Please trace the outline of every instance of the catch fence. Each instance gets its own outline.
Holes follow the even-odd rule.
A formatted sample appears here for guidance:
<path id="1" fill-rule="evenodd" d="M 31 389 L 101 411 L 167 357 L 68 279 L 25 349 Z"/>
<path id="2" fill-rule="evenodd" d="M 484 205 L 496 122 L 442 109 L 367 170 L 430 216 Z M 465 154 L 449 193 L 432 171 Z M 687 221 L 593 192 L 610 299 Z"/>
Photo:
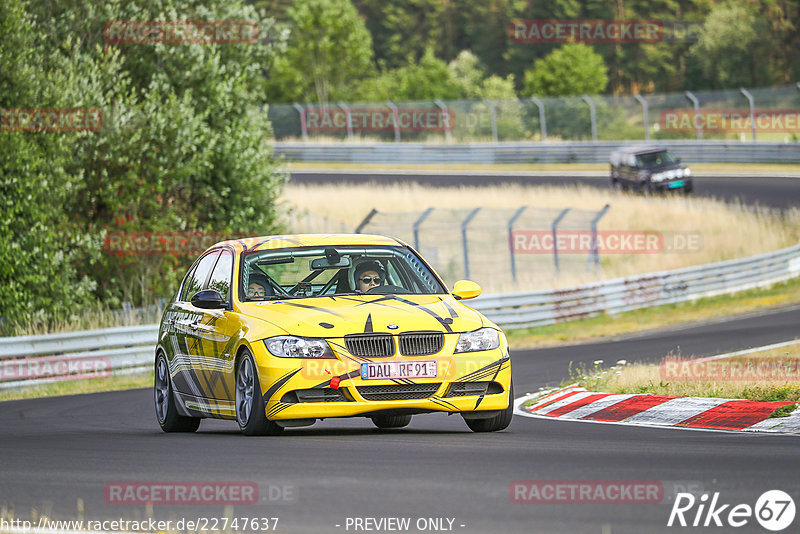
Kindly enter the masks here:
<path id="1" fill-rule="evenodd" d="M 277 141 L 298 140 L 308 141 L 323 140 L 460 143 L 469 142 L 646 140 L 717 140 L 795 142 L 800 138 L 800 87 L 794 84 L 778 87 L 636 95 L 582 95 L 570 97 L 533 97 L 497 100 L 432 100 L 401 102 L 341 102 L 322 105 L 309 103 L 271 104 L 266 110 Z"/>

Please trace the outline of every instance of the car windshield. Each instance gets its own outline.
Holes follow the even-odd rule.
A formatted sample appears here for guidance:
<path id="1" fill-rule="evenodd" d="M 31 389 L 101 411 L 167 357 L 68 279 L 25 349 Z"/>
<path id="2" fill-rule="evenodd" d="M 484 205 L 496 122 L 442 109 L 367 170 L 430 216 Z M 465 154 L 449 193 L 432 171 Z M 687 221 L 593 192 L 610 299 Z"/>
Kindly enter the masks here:
<path id="1" fill-rule="evenodd" d="M 328 246 L 270 250 L 242 254 L 240 297 L 241 301 L 252 301 L 352 294 L 446 294 L 446 289 L 438 278 L 424 262 L 407 247 L 367 246 Z"/>
<path id="2" fill-rule="evenodd" d="M 677 162 L 675 158 L 669 151 L 660 151 L 637 155 L 636 158 L 638 167 L 644 169 L 652 168 L 674 163 Z"/>

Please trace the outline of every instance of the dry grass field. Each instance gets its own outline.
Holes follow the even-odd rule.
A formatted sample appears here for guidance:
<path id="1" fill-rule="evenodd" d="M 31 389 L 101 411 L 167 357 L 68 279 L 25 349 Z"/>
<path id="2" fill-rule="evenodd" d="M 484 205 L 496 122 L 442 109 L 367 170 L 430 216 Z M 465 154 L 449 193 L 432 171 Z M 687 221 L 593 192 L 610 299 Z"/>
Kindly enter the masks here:
<path id="1" fill-rule="evenodd" d="M 674 396 L 696 396 L 726 398 L 741 398 L 755 400 L 800 400 L 800 377 L 797 372 L 800 359 L 800 344 L 777 348 L 729 358 L 713 360 L 677 360 L 674 355 L 669 355 L 658 365 L 638 363 L 628 364 L 623 360 L 610 367 L 604 367 L 601 362 L 591 369 L 573 370 L 573 378 L 589 390 L 616 393 L 643 393 Z"/>
<path id="2" fill-rule="evenodd" d="M 381 213 L 363 232 L 392 235 L 411 242 L 411 225 L 425 208 L 434 207 L 439 219 L 432 216 L 419 227 L 420 249 L 449 285 L 464 275 L 460 222 L 471 209 L 481 207 L 482 211 L 469 225 L 470 276 L 488 293 L 568 286 L 591 281 L 678 268 L 765 253 L 800 242 L 800 211 L 779 214 L 766 210 L 757 210 L 712 199 L 680 195 L 644 197 L 581 186 L 562 187 L 509 185 L 504 186 L 435 188 L 418 185 L 297 185 L 289 183 L 282 199 L 292 211 L 286 222 L 290 232 L 352 232 L 373 208 Z M 559 255 L 561 272 L 555 272 L 552 254 L 516 254 L 517 282 L 510 275 L 507 222 L 518 207 L 528 206 L 524 216 L 515 223 L 514 230 L 548 231 L 553 214 L 572 207 L 571 215 L 583 209 L 595 213 L 607 204 L 611 207 L 597 225 L 600 232 L 655 232 L 662 236 L 664 246 L 655 251 L 639 249 L 632 253 L 601 254 L 601 267 L 595 268 L 586 253 Z M 560 227 L 588 229 L 589 216 Z M 449 231 L 443 228 L 451 213 Z M 684 239 L 695 240 L 683 248 Z M 672 243 L 678 250 L 667 250 Z"/>

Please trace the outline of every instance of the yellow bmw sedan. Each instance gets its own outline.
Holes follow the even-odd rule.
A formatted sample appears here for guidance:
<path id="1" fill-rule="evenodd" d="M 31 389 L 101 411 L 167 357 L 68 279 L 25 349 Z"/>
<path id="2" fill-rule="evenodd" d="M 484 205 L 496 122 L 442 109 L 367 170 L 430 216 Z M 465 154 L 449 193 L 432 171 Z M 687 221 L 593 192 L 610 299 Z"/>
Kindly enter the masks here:
<path id="1" fill-rule="evenodd" d="M 460 302 L 481 294 L 477 283 L 458 281 L 451 293 L 430 266 L 408 245 L 390 237 L 359 235 L 284 235 L 226 241 L 212 246 L 195 261 L 162 316 L 155 356 L 154 408 L 161 428 L 168 432 L 195 432 L 202 418 L 234 419 L 245 435 L 275 435 L 290 427 L 310 426 L 318 419 L 341 417 L 367 417 L 380 429 L 408 426 L 413 415 L 434 412 L 458 413 L 473 432 L 503 431 L 510 423 L 514 412 L 510 357 L 506 338 L 500 328 L 477 311 Z"/>

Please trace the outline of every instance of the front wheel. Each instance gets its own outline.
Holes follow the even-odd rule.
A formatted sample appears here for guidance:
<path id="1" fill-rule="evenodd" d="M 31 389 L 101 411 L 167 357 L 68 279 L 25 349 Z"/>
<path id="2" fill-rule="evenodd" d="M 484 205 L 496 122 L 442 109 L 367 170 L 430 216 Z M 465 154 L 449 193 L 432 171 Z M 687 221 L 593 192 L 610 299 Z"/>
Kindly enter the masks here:
<path id="1" fill-rule="evenodd" d="M 171 382 L 168 365 L 166 357 L 163 353 L 159 353 L 157 357 L 155 366 L 154 395 L 155 409 L 158 421 L 161 427 L 164 432 L 195 432 L 198 428 L 200 424 L 200 418 L 189 417 L 180 415 L 177 410 L 174 399 L 174 393 Z"/>
<path id="2" fill-rule="evenodd" d="M 276 435 L 282 432 L 284 428 L 267 419 L 264 401 L 253 357 L 249 351 L 245 350 L 242 354 L 237 367 L 235 399 L 236 419 L 242 433 L 249 436 L 264 435 Z"/>
<path id="3" fill-rule="evenodd" d="M 474 432 L 494 432 L 506 429 L 510 424 L 513 416 L 514 404 L 513 383 L 509 392 L 509 403 L 508 408 L 504 410 L 499 414 L 493 417 L 485 419 L 464 419 L 467 426 Z"/>
<path id="4" fill-rule="evenodd" d="M 371 417 L 373 424 L 380 429 L 397 428 L 401 428 L 406 426 L 411 423 L 412 415 L 379 415 Z"/>

